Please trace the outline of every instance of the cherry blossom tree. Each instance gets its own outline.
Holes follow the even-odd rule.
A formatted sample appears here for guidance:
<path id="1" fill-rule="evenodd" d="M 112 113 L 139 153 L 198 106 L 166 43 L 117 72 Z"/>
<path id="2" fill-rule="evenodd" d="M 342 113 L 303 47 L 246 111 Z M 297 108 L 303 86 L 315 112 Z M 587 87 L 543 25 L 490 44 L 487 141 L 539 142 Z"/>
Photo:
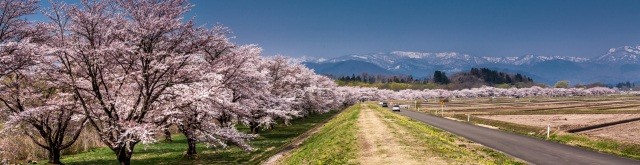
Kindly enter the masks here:
<path id="1" fill-rule="evenodd" d="M 37 145 L 47 150 L 49 154 L 49 163 L 60 164 L 60 150 L 70 147 L 78 138 L 86 119 L 78 110 L 75 97 L 63 86 L 57 83 L 55 79 L 47 79 L 48 75 L 59 71 L 50 67 L 50 61 L 43 54 L 47 53 L 48 48 L 44 45 L 48 40 L 45 34 L 46 26 L 42 24 L 34 24 L 22 19 L 22 16 L 33 13 L 37 8 L 37 1 L 14 0 L 0 1 L 0 79 L 0 101 L 3 105 L 0 112 L 9 116 L 9 120 L 5 124 L 4 133 L 17 133 L 27 135 Z"/>
<path id="2" fill-rule="evenodd" d="M 24 16 L 32 14 L 38 9 L 37 0 L 4 0 L 0 2 L 0 78 L 16 70 L 31 64 L 30 56 L 24 55 L 30 53 L 30 47 L 33 47 L 31 41 L 34 31 L 33 27 L 30 22 L 24 19 Z"/>
<path id="3" fill-rule="evenodd" d="M 298 106 L 301 104 L 304 93 L 301 83 L 302 73 L 302 66 L 290 60 L 290 59 L 279 56 L 273 58 L 265 59 L 263 61 L 258 69 L 260 72 L 265 74 L 264 79 L 267 84 L 260 92 L 262 93 L 265 99 L 252 101 L 258 106 L 250 112 L 250 116 L 245 119 L 250 128 L 252 133 L 258 133 L 261 126 L 262 127 L 270 127 L 275 123 L 276 119 L 283 119 L 285 123 L 294 118 L 302 116 L 302 109 Z"/>
<path id="4" fill-rule="evenodd" d="M 219 104 L 228 104 L 231 98 L 230 93 L 220 85 L 221 76 L 214 73 L 210 73 L 203 79 L 208 81 L 204 81 L 177 85 L 168 90 L 173 92 L 175 98 L 167 99 L 172 101 L 175 106 L 169 111 L 173 110 L 170 118 L 169 123 L 176 124 L 181 132 L 186 136 L 188 144 L 186 156 L 193 156 L 197 154 L 196 149 L 196 144 L 201 141 L 209 146 L 220 147 L 226 147 L 228 142 L 247 150 L 253 149 L 245 142 L 254 136 L 243 133 L 235 129 L 234 125 L 224 125 L 214 121 L 223 113 Z"/>
<path id="5" fill-rule="evenodd" d="M 249 117 L 252 111 L 259 108 L 259 103 L 269 101 L 270 97 L 262 95 L 267 84 L 261 79 L 264 75 L 256 71 L 259 61 L 259 55 L 260 49 L 252 45 L 244 46 L 236 46 L 228 42 L 225 36 L 226 28 L 217 27 L 210 31 L 207 31 L 201 35 L 203 40 L 208 42 L 201 42 L 201 54 L 198 71 L 192 83 L 177 86 L 171 89 L 178 99 L 171 99 L 173 104 L 180 103 L 171 110 L 170 123 L 177 125 L 180 131 L 187 137 L 188 145 L 187 156 L 192 156 L 196 154 L 196 143 L 201 142 L 214 147 L 226 147 L 228 143 L 238 146 L 248 151 L 253 149 L 245 142 L 254 137 L 234 129 L 236 124 L 240 119 Z"/>
<path id="6" fill-rule="evenodd" d="M 5 124 L 4 133 L 18 133 L 26 135 L 37 145 L 47 150 L 48 154 L 49 163 L 56 164 L 60 164 L 61 151 L 71 146 L 78 138 L 86 122 L 86 118 L 78 108 L 75 100 L 73 94 L 68 93 L 62 88 L 55 88 L 47 87 L 43 84 L 39 84 L 34 86 L 18 85 L 14 86 L 13 90 L 7 93 L 13 93 L 10 97 L 4 96 L 0 99 L 6 108 L 10 113 L 9 119 Z"/>
<path id="7" fill-rule="evenodd" d="M 82 1 L 82 5 L 63 8 L 64 12 L 58 12 L 66 15 L 69 19 L 68 23 L 62 20 L 53 20 L 54 24 L 63 25 L 58 27 L 59 33 L 54 33 L 55 43 L 59 43 L 50 54 L 56 57 L 62 73 L 58 78 L 70 87 L 90 123 L 101 137 L 101 141 L 114 151 L 120 164 L 130 164 L 134 146 L 139 143 L 149 143 L 155 141 L 154 133 L 159 129 L 154 120 L 164 117 L 163 110 L 170 106 L 164 96 L 168 94 L 167 89 L 177 85 L 191 82 L 189 75 L 195 74 L 198 68 L 190 66 L 197 52 L 198 44 L 193 42 L 195 29 L 190 21 L 183 21 L 182 16 L 192 6 L 183 0 L 158 1 L 146 0 L 114 0 L 112 1 Z"/>

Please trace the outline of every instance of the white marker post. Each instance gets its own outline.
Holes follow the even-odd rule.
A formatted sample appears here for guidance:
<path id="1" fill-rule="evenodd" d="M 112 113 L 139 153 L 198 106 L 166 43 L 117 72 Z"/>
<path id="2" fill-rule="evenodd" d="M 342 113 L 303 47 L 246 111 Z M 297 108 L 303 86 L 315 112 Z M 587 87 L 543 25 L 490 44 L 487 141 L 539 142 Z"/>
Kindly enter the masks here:
<path id="1" fill-rule="evenodd" d="M 470 122 L 470 114 L 467 114 L 467 122 Z"/>
<path id="2" fill-rule="evenodd" d="M 547 139 L 549 139 L 550 135 L 550 124 L 548 124 L 547 131 Z"/>

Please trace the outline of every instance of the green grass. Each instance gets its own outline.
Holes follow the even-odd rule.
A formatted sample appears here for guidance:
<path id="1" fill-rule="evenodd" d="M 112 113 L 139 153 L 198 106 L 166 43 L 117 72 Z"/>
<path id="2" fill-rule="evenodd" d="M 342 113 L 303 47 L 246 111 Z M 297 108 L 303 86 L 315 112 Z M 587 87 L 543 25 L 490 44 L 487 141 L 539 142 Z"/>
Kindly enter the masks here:
<path id="1" fill-rule="evenodd" d="M 257 150 L 250 152 L 245 152 L 237 147 L 231 146 L 225 149 L 209 148 L 200 144 L 197 146 L 198 154 L 197 158 L 190 159 L 183 157 L 187 147 L 186 138 L 181 135 L 177 135 L 173 136 L 173 143 L 162 142 L 146 145 L 139 144 L 135 148 L 131 164 L 258 164 L 276 153 L 293 139 L 313 127 L 318 123 L 322 123 L 338 112 L 334 111 L 327 113 L 306 118 L 293 120 L 291 125 L 287 126 L 283 125 L 276 125 L 274 129 L 261 132 L 259 137 L 250 142 L 251 146 Z M 65 155 L 61 161 L 66 164 L 72 165 L 77 164 L 118 164 L 115 154 L 109 148 L 97 148 L 88 152 L 72 155 Z M 245 127 L 240 130 L 248 131 Z M 42 160 L 41 163 L 47 162 Z"/>
<path id="2" fill-rule="evenodd" d="M 549 140 L 557 142 L 600 152 L 612 154 L 633 159 L 640 160 L 640 144 L 627 143 L 609 139 L 590 137 L 577 134 L 564 133 L 562 134 L 555 134 L 551 135 Z M 488 119 L 474 117 L 471 122 L 473 123 L 489 125 L 498 127 L 502 130 L 519 134 L 542 139 L 546 139 L 545 128 L 524 125 Z M 456 115 L 453 117 L 462 120 L 466 120 L 466 115 Z"/>
<path id="3" fill-rule="evenodd" d="M 606 153 L 617 155 L 633 159 L 640 160 L 640 145 L 636 144 L 620 142 L 618 141 L 607 139 L 598 139 L 590 137 L 584 135 L 574 134 L 563 134 L 561 135 L 554 135 L 550 137 L 550 140 L 561 143 L 566 144 L 577 146 L 584 148 Z"/>
<path id="4" fill-rule="evenodd" d="M 384 118 L 396 123 L 402 127 L 406 128 L 413 137 L 418 137 L 421 143 L 411 145 L 419 145 L 426 148 L 438 156 L 444 158 L 448 163 L 457 164 L 525 164 L 502 153 L 486 147 L 478 145 L 469 145 L 470 141 L 463 138 L 415 120 L 393 113 L 388 110 L 376 105 L 369 105 L 369 107 L 381 113 Z"/>
<path id="5" fill-rule="evenodd" d="M 334 118 L 322 127 L 313 135 L 308 139 L 298 148 L 292 151 L 290 155 L 281 161 L 284 164 L 356 164 L 355 160 L 357 156 L 358 149 L 357 138 L 357 122 L 360 111 L 360 104 L 357 104 L 348 108 Z"/>

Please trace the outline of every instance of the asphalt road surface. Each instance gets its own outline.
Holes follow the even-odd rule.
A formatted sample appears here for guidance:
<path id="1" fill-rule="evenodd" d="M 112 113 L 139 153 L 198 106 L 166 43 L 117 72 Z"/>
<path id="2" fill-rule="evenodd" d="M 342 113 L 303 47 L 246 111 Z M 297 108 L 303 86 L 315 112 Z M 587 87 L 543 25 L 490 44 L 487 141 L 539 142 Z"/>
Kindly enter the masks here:
<path id="1" fill-rule="evenodd" d="M 625 158 L 601 153 L 580 148 L 534 138 L 482 127 L 438 117 L 433 116 L 424 113 L 407 110 L 403 110 L 397 113 L 425 123 L 429 125 L 434 126 L 488 147 L 495 149 L 533 164 L 546 165 L 584 165 L 595 164 L 628 165 L 640 165 L 640 161 Z"/>

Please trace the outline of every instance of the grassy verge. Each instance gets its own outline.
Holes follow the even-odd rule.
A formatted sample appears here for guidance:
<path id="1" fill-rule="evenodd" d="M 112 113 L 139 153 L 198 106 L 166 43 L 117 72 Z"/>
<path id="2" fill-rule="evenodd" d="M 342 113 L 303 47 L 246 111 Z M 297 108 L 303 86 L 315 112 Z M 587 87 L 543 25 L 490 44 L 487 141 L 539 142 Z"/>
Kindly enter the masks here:
<path id="1" fill-rule="evenodd" d="M 277 149 L 288 143 L 296 137 L 318 124 L 323 122 L 338 112 L 334 111 L 327 113 L 306 118 L 293 120 L 291 125 L 287 126 L 283 125 L 276 125 L 274 129 L 261 132 L 259 137 L 250 142 L 251 146 L 257 150 L 250 152 L 243 152 L 240 148 L 231 146 L 225 149 L 208 148 L 203 145 L 197 145 L 198 157 L 194 159 L 182 158 L 187 147 L 186 139 L 181 135 L 177 135 L 173 137 L 174 141 L 169 143 L 163 142 L 146 145 L 138 145 L 135 147 L 134 154 L 132 158 L 132 164 L 257 164 L 268 158 L 279 151 Z M 97 148 L 88 152 L 72 155 L 65 155 L 61 161 L 66 164 L 118 164 L 115 155 L 109 148 Z M 47 162 L 44 160 L 39 162 L 42 163 Z"/>
<path id="2" fill-rule="evenodd" d="M 549 140 L 556 142 L 574 146 L 576 146 L 600 152 L 612 154 L 633 159 L 640 160 L 640 145 L 631 143 L 622 142 L 614 140 L 601 138 L 590 137 L 583 135 L 567 133 L 562 133 L 560 134 L 555 134 L 551 135 Z M 529 136 L 544 139 L 546 139 L 545 128 L 536 127 L 500 121 L 475 117 L 471 119 L 472 123 L 489 125 L 498 127 L 502 130 L 515 133 Z M 465 120 L 467 119 L 466 115 L 455 115 L 454 118 Z"/>
<path id="3" fill-rule="evenodd" d="M 411 144 L 414 145 L 419 145 L 426 148 L 438 156 L 444 158 L 448 162 L 454 164 L 525 164 L 511 157 L 484 146 L 474 144 L 470 141 L 463 138 L 412 119 L 393 113 L 388 110 L 376 105 L 369 105 L 369 107 L 379 112 L 388 121 L 392 121 L 407 129 L 411 135 L 419 140 L 419 144 Z"/>
<path id="4" fill-rule="evenodd" d="M 307 139 L 299 148 L 292 151 L 290 155 L 285 158 L 280 162 L 283 164 L 355 164 L 354 160 L 356 159 L 358 146 L 357 141 L 357 122 L 360 111 L 360 104 L 357 104 L 348 108 L 324 125 L 318 132 Z"/>
<path id="5" fill-rule="evenodd" d="M 606 139 L 600 139 L 583 135 L 575 134 L 562 134 L 558 135 L 551 135 L 550 140 L 561 143 L 580 147 L 597 151 L 616 155 L 633 159 L 640 160 L 640 145 L 631 143 L 627 143 L 614 140 Z"/>

